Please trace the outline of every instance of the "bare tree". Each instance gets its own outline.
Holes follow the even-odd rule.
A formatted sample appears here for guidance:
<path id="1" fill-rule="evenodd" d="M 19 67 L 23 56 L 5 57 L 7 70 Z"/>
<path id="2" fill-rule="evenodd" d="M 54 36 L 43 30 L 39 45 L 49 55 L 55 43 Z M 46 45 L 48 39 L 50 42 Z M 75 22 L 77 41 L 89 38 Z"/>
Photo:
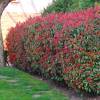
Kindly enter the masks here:
<path id="1" fill-rule="evenodd" d="M 1 23 L 1 16 L 5 8 L 9 3 L 10 2 L 14 0 L 0 0 L 0 67 L 3 67 L 4 66 L 4 62 L 3 51 L 3 40 L 2 36 Z"/>

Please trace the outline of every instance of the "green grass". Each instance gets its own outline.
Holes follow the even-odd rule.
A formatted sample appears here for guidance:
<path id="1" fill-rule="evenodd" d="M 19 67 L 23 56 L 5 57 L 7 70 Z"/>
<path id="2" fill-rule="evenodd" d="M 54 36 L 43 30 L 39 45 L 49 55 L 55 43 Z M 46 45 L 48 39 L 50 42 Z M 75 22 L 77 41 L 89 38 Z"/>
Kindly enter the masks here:
<path id="1" fill-rule="evenodd" d="M 49 85 L 42 81 L 28 74 L 13 68 L 3 67 L 5 68 L 0 68 L 0 100 L 67 100 L 69 99 L 65 96 L 59 91 L 54 88 L 50 87 Z"/>

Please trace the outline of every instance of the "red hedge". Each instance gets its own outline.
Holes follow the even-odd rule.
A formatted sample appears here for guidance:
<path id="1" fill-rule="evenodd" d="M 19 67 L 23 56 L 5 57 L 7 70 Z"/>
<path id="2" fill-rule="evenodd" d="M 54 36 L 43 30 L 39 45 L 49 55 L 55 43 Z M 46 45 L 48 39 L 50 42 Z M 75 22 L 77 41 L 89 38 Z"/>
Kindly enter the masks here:
<path id="1" fill-rule="evenodd" d="M 7 39 L 7 45 L 11 62 L 14 66 L 33 71 L 34 72 L 38 72 L 45 76 L 45 77 L 60 81 L 64 80 L 65 81 L 67 85 L 71 86 L 72 88 L 82 90 L 88 92 L 100 93 L 100 86 L 99 88 L 100 78 L 99 70 L 100 64 L 100 32 L 99 28 L 100 24 L 100 15 L 99 13 L 100 7 L 96 7 L 94 8 L 90 8 L 86 10 L 77 12 L 65 13 L 66 14 L 61 13 L 57 14 L 51 14 L 44 17 L 38 16 L 40 17 L 31 18 L 26 21 L 26 22 L 22 23 L 18 23 L 15 28 L 11 28 L 9 32 L 6 41 Z"/>

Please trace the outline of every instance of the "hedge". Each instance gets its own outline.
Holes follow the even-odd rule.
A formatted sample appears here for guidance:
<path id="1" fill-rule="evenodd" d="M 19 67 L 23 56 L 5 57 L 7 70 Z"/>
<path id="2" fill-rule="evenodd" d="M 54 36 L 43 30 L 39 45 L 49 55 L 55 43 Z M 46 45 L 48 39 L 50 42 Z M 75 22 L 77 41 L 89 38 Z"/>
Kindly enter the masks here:
<path id="1" fill-rule="evenodd" d="M 39 16 L 34 18 L 29 18 L 26 22 L 22 23 L 19 23 L 14 27 L 10 29 L 6 40 L 8 42 L 6 43 L 8 50 L 9 54 L 11 63 L 18 68 L 32 72 L 37 73 L 49 79 L 60 81 L 64 81 L 68 86 L 74 88 L 75 90 L 84 91 L 90 93 L 100 94 L 100 12 L 99 14 L 100 7 L 94 7 L 96 8 L 91 8 L 77 12 L 63 13 L 53 13 L 48 15 L 44 17 Z"/>

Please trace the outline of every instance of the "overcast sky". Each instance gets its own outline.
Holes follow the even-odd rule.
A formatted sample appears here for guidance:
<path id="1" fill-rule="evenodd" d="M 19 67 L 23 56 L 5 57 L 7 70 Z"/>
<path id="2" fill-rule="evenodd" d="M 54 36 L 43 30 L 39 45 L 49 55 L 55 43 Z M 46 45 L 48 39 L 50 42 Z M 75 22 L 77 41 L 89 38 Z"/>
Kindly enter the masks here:
<path id="1" fill-rule="evenodd" d="M 14 2 L 13 4 L 11 3 L 7 6 L 6 11 L 13 12 L 24 12 L 22 11 L 26 12 L 39 13 L 53 1 L 51 0 L 15 0 L 21 3 L 15 4 Z"/>

